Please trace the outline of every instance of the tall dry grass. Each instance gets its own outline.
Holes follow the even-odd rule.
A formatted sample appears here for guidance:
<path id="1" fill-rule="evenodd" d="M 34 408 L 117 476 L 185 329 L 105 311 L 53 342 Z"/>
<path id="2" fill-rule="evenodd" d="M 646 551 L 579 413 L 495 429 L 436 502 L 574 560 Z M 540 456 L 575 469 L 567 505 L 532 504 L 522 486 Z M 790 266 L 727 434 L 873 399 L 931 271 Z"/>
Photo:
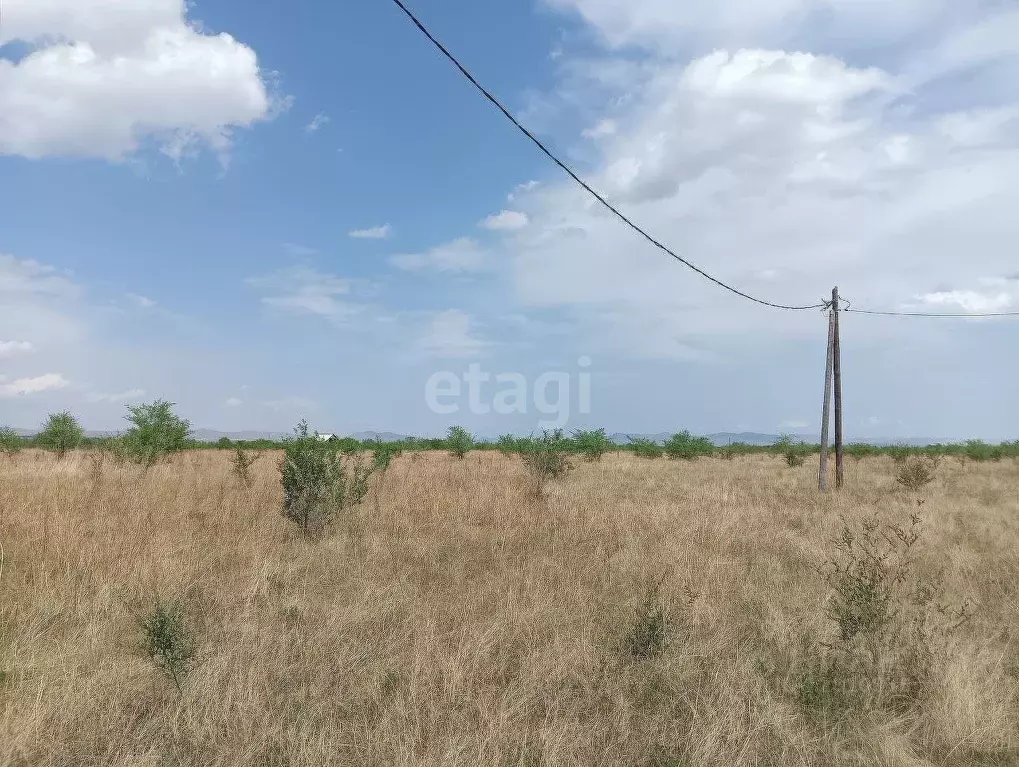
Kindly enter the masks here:
<path id="1" fill-rule="evenodd" d="M 370 499 L 318 541 L 306 540 L 281 517 L 278 477 L 271 455 L 255 465 L 250 488 L 231 476 L 228 452 L 188 453 L 150 470 L 28 452 L 0 464 L 0 765 L 593 765 L 638 767 L 696 765 L 1019 765 L 1019 466 L 1013 462 L 940 466 L 936 482 L 917 495 L 898 487 L 890 459 L 851 463 L 845 492 L 819 497 L 812 468 L 788 469 L 779 458 L 752 457 L 680 463 L 615 455 L 579 468 L 539 499 L 516 459 L 474 452 L 461 462 L 439 453 L 402 456 L 390 470 L 378 506 Z M 899 523 L 919 509 L 926 529 L 917 569 L 943 581 L 947 599 L 975 601 L 976 616 L 948 638 L 921 702 L 907 711 L 869 709 L 820 723 L 797 702 L 797 671 L 811 660 L 804 637 L 833 635 L 823 608 L 827 590 L 817 572 L 843 516 L 852 521 L 874 513 Z M 177 692 L 139 650 L 138 620 L 158 596 L 183 600 L 204 661 Z M 650 583 L 660 580 L 670 639 L 662 655 L 642 660 L 627 652 L 627 636 Z"/>

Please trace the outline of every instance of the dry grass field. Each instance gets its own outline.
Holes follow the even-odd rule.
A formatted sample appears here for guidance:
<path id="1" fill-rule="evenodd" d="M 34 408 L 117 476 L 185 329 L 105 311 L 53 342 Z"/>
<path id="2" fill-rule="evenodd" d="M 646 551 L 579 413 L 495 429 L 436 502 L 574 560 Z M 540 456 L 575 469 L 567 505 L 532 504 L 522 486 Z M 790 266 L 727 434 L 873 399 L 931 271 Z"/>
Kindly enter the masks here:
<path id="1" fill-rule="evenodd" d="M 934 483 L 918 493 L 897 486 L 890 458 L 849 462 L 846 491 L 819 497 L 812 464 L 791 470 L 777 456 L 650 462 L 625 453 L 584 464 L 536 498 L 517 458 L 475 451 L 461 463 L 442 453 L 406 454 L 394 461 L 383 488 L 317 540 L 308 540 L 280 514 L 281 493 L 274 455 L 262 457 L 247 488 L 231 474 L 229 452 L 186 453 L 150 470 L 108 462 L 98 471 L 81 452 L 63 459 L 27 450 L 0 464 L 0 765 L 26 765 L 376 765 L 651 767 L 841 765 L 1019 765 L 1019 463 L 941 463 Z M 914 560 L 891 585 L 890 621 L 880 634 L 843 641 L 828 611 L 832 593 L 820 571 L 845 520 L 853 531 L 872 516 L 908 531 L 913 512 L 922 516 Z M 140 649 L 140 622 L 158 598 L 182 603 L 202 660 L 177 689 Z M 639 652 L 634 628 L 659 619 L 668 643 Z M 970 599 L 972 618 L 952 611 Z"/>

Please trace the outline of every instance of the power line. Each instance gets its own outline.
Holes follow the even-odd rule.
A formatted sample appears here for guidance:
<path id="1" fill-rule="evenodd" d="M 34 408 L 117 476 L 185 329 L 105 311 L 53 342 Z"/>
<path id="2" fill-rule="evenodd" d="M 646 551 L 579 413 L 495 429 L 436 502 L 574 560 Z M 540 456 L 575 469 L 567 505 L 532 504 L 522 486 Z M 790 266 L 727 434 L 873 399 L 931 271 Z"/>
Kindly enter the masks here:
<path id="1" fill-rule="evenodd" d="M 657 248 L 716 285 L 752 302 L 773 308 L 788 310 L 805 310 L 825 308 L 825 303 L 806 305 L 787 305 L 771 302 L 755 297 L 736 288 L 711 275 L 676 253 L 653 237 L 605 199 L 551 151 L 534 135 L 516 119 L 510 111 L 494 96 L 478 82 L 475 78 L 443 44 L 437 40 L 411 10 L 400 0 L 392 0 L 430 42 L 460 71 L 462 75 L 547 157 L 615 216 Z"/>
<path id="2" fill-rule="evenodd" d="M 950 318 L 1006 317 L 1019 316 L 1019 311 L 1013 312 L 977 313 L 944 313 L 910 312 L 881 311 L 847 308 L 840 310 L 844 312 L 882 316 L 925 317 Z"/>

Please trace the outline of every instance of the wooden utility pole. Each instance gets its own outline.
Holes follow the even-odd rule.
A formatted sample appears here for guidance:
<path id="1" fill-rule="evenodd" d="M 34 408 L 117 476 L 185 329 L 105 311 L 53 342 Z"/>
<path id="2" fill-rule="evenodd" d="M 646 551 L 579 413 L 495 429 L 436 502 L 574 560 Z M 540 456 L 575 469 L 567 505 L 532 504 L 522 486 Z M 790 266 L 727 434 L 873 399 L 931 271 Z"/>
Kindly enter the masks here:
<path id="1" fill-rule="evenodd" d="M 828 454 L 830 414 L 834 349 L 835 327 L 834 311 L 829 311 L 829 322 L 824 383 L 824 392 L 822 414 L 820 463 L 819 469 L 818 488 L 820 492 L 825 492 L 828 487 Z"/>
<path id="2" fill-rule="evenodd" d="M 843 435 L 842 387 L 841 370 L 839 317 L 840 312 L 838 290 L 837 285 L 832 291 L 832 309 L 834 333 L 833 359 L 835 418 L 836 485 L 836 489 L 842 489 L 844 482 Z"/>

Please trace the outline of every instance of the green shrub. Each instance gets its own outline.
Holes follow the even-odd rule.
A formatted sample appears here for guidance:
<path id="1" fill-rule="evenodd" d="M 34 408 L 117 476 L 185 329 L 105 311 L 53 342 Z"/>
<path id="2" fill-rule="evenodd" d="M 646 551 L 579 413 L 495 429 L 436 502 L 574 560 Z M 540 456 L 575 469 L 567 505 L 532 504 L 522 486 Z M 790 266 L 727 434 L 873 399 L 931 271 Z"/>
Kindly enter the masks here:
<path id="1" fill-rule="evenodd" d="M 795 700 L 809 717 L 831 723 L 873 708 L 883 708 L 899 714 L 919 709 L 928 700 L 937 659 L 946 660 L 947 636 L 972 616 L 968 600 L 959 609 L 946 605 L 938 583 L 916 575 L 914 566 L 921 537 L 920 518 L 912 514 L 909 526 L 882 523 L 876 514 L 855 526 L 844 523 L 830 554 L 818 570 L 830 592 L 823 611 L 838 631 L 831 641 L 823 642 L 804 636 L 798 669 L 793 672 Z"/>
<path id="2" fill-rule="evenodd" d="M 628 446 L 633 453 L 639 457 L 650 459 L 659 459 L 663 454 L 663 448 L 652 440 L 645 438 L 630 438 Z"/>
<path id="3" fill-rule="evenodd" d="M 614 444 L 608 439 L 605 428 L 595 430 L 574 430 L 573 435 L 574 448 L 589 461 L 599 461 L 605 453 L 615 448 Z"/>
<path id="4" fill-rule="evenodd" d="M 142 632 L 142 650 L 165 675 L 172 680 L 179 694 L 183 693 L 182 684 L 183 680 L 197 665 L 197 639 L 187 625 L 181 604 L 173 601 L 164 601 L 157 597 L 150 612 L 139 621 L 140 628 Z"/>
<path id="5" fill-rule="evenodd" d="M 879 452 L 875 447 L 864 443 L 850 443 L 843 448 L 845 454 L 853 458 L 854 460 L 859 461 L 866 457 L 875 455 Z"/>
<path id="6" fill-rule="evenodd" d="M 12 457 L 20 452 L 23 446 L 23 440 L 19 434 L 11 427 L 0 427 L 0 453 L 5 453 L 8 457 Z"/>
<path id="7" fill-rule="evenodd" d="M 129 414 L 125 417 L 132 425 L 122 437 L 124 449 L 131 460 L 147 468 L 151 467 L 169 455 L 184 450 L 187 446 L 190 433 L 190 423 L 173 412 L 174 404 L 160 399 L 152 403 L 127 407 Z"/>
<path id="8" fill-rule="evenodd" d="M 644 598 L 638 606 L 632 623 L 625 638 L 624 645 L 628 655 L 639 660 L 648 660 L 662 656 L 668 644 L 669 634 L 668 615 L 660 594 L 662 579 L 649 584 Z"/>
<path id="9" fill-rule="evenodd" d="M 548 482 L 565 476 L 573 468 L 568 457 L 570 442 L 564 438 L 562 430 L 543 432 L 541 437 L 527 441 L 521 451 L 521 457 L 525 466 L 535 482 L 535 491 L 539 496 Z"/>
<path id="10" fill-rule="evenodd" d="M 707 437 L 693 437 L 687 430 L 674 435 L 664 444 L 664 451 L 667 456 L 672 459 L 694 460 L 699 457 L 712 455 L 715 447 Z"/>
<path id="11" fill-rule="evenodd" d="M 459 426 L 451 426 L 447 433 L 445 445 L 451 455 L 461 461 L 474 446 L 474 440 L 471 434 L 463 428 Z"/>
<path id="12" fill-rule="evenodd" d="M 84 432 L 74 416 L 67 411 L 49 415 L 40 433 L 36 436 L 35 441 L 39 446 L 56 453 L 58 459 L 62 458 L 70 451 L 78 447 L 82 440 Z"/>
<path id="13" fill-rule="evenodd" d="M 294 435 L 284 440 L 284 454 L 279 463 L 283 493 L 283 515 L 298 524 L 306 535 L 317 534 L 339 513 L 362 502 L 368 490 L 368 483 L 373 467 L 366 464 L 361 453 L 344 456 L 333 449 L 316 434 L 309 433 L 307 422 L 302 420 L 295 429 Z"/>
<path id="14" fill-rule="evenodd" d="M 786 463 L 790 467 L 798 467 L 804 464 L 809 447 L 801 442 L 794 442 L 792 437 L 788 435 L 782 435 L 779 441 L 775 443 L 774 447 L 783 457 Z"/>
<path id="15" fill-rule="evenodd" d="M 496 445 L 498 449 L 503 455 L 508 456 L 513 454 L 519 451 L 518 440 L 511 434 L 503 434 L 498 439 Z"/>

